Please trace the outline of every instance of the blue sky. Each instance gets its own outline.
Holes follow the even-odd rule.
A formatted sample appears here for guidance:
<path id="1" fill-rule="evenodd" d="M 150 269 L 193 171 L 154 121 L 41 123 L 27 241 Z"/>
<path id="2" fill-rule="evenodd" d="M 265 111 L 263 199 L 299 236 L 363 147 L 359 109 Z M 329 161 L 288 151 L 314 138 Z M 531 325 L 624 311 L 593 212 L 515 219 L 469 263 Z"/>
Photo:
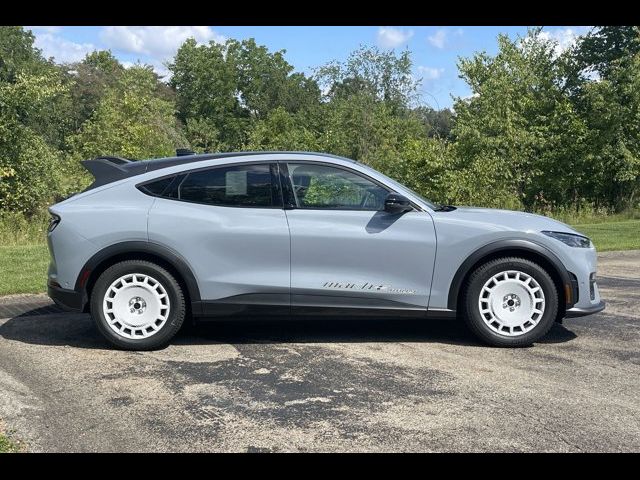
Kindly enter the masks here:
<path id="1" fill-rule="evenodd" d="M 355 26 L 308 26 L 304 27 L 288 26 L 198 26 L 156 27 L 98 26 L 30 27 L 36 38 L 36 46 L 42 49 L 45 57 L 54 57 L 59 63 L 81 60 L 87 52 L 97 49 L 110 49 L 126 66 L 138 61 L 152 65 L 159 74 L 164 75 L 168 73 L 163 63 L 172 57 L 179 46 L 186 38 L 193 37 L 199 42 L 222 41 L 227 38 L 244 39 L 253 37 L 257 43 L 266 45 L 271 51 L 286 49 L 286 59 L 299 71 L 311 74 L 313 68 L 334 59 L 342 60 L 361 45 L 373 45 L 398 51 L 408 48 L 412 53 L 415 76 L 422 78 L 421 98 L 423 103 L 436 108 L 450 107 L 453 103 L 452 96 L 468 96 L 470 91 L 463 80 L 459 79 L 456 64 L 459 57 L 468 57 L 478 50 L 493 54 L 497 49 L 496 35 L 503 33 L 513 38 L 526 33 L 528 27 L 448 26 Z M 558 48 L 565 48 L 573 43 L 578 35 L 586 33 L 590 28 L 571 26 L 544 27 L 544 34 L 558 42 Z"/>

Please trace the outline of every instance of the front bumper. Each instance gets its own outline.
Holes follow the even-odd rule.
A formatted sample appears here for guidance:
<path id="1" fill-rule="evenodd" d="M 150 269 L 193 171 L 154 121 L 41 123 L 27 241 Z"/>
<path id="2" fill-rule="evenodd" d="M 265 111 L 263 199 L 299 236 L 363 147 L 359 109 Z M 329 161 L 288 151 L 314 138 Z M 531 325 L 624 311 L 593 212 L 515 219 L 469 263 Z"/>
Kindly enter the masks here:
<path id="1" fill-rule="evenodd" d="M 605 309 L 605 302 L 601 300 L 600 302 L 595 305 L 587 307 L 575 307 L 571 308 L 566 311 L 566 317 L 569 318 L 585 316 L 597 313 Z"/>
<path id="2" fill-rule="evenodd" d="M 84 305 L 82 293 L 73 290 L 65 289 L 55 285 L 49 284 L 47 291 L 49 297 L 59 306 L 66 310 L 75 311 L 82 311 Z"/>

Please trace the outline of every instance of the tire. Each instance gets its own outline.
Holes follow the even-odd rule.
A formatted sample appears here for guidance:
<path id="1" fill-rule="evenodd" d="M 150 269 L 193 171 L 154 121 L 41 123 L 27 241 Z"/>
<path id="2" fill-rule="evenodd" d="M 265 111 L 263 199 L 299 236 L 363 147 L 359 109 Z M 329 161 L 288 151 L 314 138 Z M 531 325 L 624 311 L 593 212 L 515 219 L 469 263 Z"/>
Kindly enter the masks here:
<path id="1" fill-rule="evenodd" d="M 558 310 L 558 295 L 556 287 L 550 275 L 539 265 L 527 259 L 515 257 L 508 257 L 492 260 L 480 266 L 470 275 L 465 283 L 462 309 L 465 321 L 472 332 L 485 343 L 497 347 L 522 347 L 530 345 L 545 336 L 555 322 Z"/>
<path id="2" fill-rule="evenodd" d="M 108 268 L 100 275 L 93 288 L 90 301 L 90 311 L 99 331 L 112 345 L 125 350 L 154 350 L 167 345 L 183 324 L 186 313 L 185 299 L 181 287 L 173 275 L 159 265 L 143 260 L 128 260 L 117 263 Z"/>

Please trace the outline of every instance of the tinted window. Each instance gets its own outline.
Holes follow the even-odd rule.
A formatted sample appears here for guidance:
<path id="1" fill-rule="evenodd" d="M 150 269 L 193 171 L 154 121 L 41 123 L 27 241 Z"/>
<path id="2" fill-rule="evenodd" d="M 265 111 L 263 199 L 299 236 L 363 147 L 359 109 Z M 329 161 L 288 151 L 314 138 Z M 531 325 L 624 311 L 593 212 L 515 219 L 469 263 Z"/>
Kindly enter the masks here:
<path id="1" fill-rule="evenodd" d="M 171 183 L 175 177 L 174 176 L 168 177 L 152 182 L 141 185 L 139 187 L 140 190 L 149 195 L 157 196 L 161 196 L 166 189 Z"/>
<path id="2" fill-rule="evenodd" d="M 298 206 L 304 208 L 340 209 L 359 210 L 383 210 L 385 198 L 388 192 L 385 188 L 362 176 L 343 169 L 323 165 L 301 164 L 288 164 L 289 172 L 294 191 L 294 195 Z"/>
<path id="3" fill-rule="evenodd" d="M 216 168 L 189 173 L 179 186 L 177 194 L 180 200 L 224 206 L 266 207 L 275 205 L 270 166 L 266 163 L 256 165 L 242 165 Z"/>

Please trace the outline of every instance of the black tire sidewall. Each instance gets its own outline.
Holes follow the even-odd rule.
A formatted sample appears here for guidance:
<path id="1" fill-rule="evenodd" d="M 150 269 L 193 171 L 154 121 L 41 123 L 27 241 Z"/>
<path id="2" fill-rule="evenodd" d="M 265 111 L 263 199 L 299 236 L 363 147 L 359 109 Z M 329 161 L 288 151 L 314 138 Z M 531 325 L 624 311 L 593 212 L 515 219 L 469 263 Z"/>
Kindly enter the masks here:
<path id="1" fill-rule="evenodd" d="M 547 333 L 555 321 L 558 309 L 558 296 L 557 289 L 550 275 L 539 265 L 526 259 L 510 258 L 505 258 L 489 262 L 476 270 L 469 278 L 465 295 L 464 313 L 466 321 L 473 331 L 483 340 L 493 346 L 527 346 L 538 340 Z M 545 310 L 542 317 L 536 326 L 525 334 L 514 337 L 498 334 L 486 325 L 478 308 L 478 300 L 483 286 L 492 276 L 506 270 L 515 270 L 523 272 L 533 277 L 542 288 L 545 298 Z"/>
<path id="2" fill-rule="evenodd" d="M 130 260 L 121 262 L 110 267 L 101 274 L 92 290 L 90 306 L 91 314 L 99 330 L 108 341 L 119 348 L 130 350 L 149 350 L 159 348 L 167 344 L 180 328 L 184 320 L 185 312 L 185 304 L 183 294 L 179 284 L 173 276 L 165 269 L 151 262 Z M 119 335 L 110 328 L 102 308 L 104 297 L 109 287 L 117 278 L 130 273 L 146 274 L 161 283 L 168 295 L 170 304 L 169 317 L 158 333 L 147 338 L 139 339 L 129 339 Z"/>

